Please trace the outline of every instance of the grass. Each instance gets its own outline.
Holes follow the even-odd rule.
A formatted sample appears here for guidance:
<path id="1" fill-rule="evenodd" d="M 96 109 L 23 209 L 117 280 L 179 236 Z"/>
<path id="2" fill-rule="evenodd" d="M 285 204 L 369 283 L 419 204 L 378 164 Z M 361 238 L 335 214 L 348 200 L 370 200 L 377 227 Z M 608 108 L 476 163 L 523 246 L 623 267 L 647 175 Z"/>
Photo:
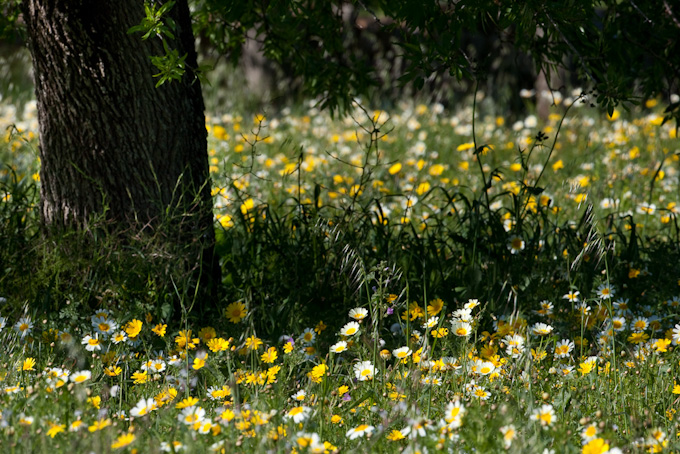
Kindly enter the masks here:
<path id="1" fill-rule="evenodd" d="M 307 105 L 275 115 L 232 113 L 207 118 L 218 243 L 225 295 L 209 318 L 172 310 L 169 295 L 154 281 L 164 264 L 145 260 L 143 239 L 132 247 L 138 254 L 126 254 L 108 237 L 90 241 L 92 260 L 68 263 L 40 236 L 37 215 L 37 128 L 33 103 L 22 112 L 3 106 L 0 124 L 7 132 L 0 154 L 6 167 L 0 174 L 0 223 L 1 304 L 0 439 L 9 452 L 122 451 L 153 452 L 324 452 L 355 450 L 363 452 L 671 452 L 679 448 L 677 417 L 680 275 L 670 264 L 678 262 L 678 139 L 653 99 L 639 109 L 604 118 L 578 98 L 562 98 L 545 123 L 533 116 L 515 120 L 498 115 L 493 104 L 479 95 L 474 108 L 449 113 L 439 106 L 405 104 L 391 112 L 369 110 L 358 105 L 347 119 L 333 119 Z M 58 241 L 55 248 L 80 246 L 78 235 Z"/>

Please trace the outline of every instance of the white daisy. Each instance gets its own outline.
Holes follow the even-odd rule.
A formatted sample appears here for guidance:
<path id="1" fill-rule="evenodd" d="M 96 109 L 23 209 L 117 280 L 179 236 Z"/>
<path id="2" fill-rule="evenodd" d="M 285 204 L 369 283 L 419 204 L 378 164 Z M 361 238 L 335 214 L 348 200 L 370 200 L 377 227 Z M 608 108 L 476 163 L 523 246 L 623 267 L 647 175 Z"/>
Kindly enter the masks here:
<path id="1" fill-rule="evenodd" d="M 340 334 L 344 336 L 350 336 L 354 335 L 358 333 L 360 329 L 360 327 L 359 323 L 355 322 L 350 322 L 345 325 L 344 325 L 340 331 Z"/>
<path id="2" fill-rule="evenodd" d="M 192 425 L 201 422 L 205 417 L 206 412 L 202 407 L 198 406 L 191 406 L 183 409 L 182 411 L 178 416 L 178 420 L 183 423 L 187 425 Z"/>
<path id="3" fill-rule="evenodd" d="M 94 337 L 88 334 L 82 339 L 81 344 L 85 345 L 85 349 L 90 352 L 97 351 L 101 350 L 101 342 L 98 332 Z"/>
<path id="4" fill-rule="evenodd" d="M 81 370 L 70 375 L 70 380 L 74 383 L 82 383 L 90 379 L 92 375 L 91 371 L 87 370 Z"/>
<path id="5" fill-rule="evenodd" d="M 567 339 L 563 339 L 557 343 L 554 350 L 554 354 L 555 358 L 568 358 L 570 354 L 574 349 L 575 345 L 573 341 Z"/>
<path id="6" fill-rule="evenodd" d="M 358 307 L 360 308 L 354 308 L 349 311 L 349 317 L 354 319 L 355 320 L 362 320 L 367 317 L 368 313 L 368 310 L 364 308 Z"/>
<path id="7" fill-rule="evenodd" d="M 354 370 L 356 378 L 360 381 L 372 380 L 375 372 L 375 368 L 373 364 L 369 361 L 363 361 L 354 365 Z"/>
<path id="8" fill-rule="evenodd" d="M 412 354 L 412 350 L 407 346 L 403 347 L 401 347 L 392 351 L 393 356 L 398 359 L 400 360 L 404 360 Z"/>
<path id="9" fill-rule="evenodd" d="M 472 328 L 470 323 L 459 320 L 453 320 L 452 323 L 452 332 L 457 336 L 461 337 L 465 337 L 469 336 L 472 332 Z"/>
<path id="10" fill-rule="evenodd" d="M 369 435 L 373 432 L 374 428 L 372 425 L 363 424 L 349 430 L 345 435 L 351 440 Z"/>
<path id="11" fill-rule="evenodd" d="M 336 353 L 340 353 L 347 350 L 347 342 L 345 341 L 339 341 L 331 346 L 330 348 L 330 352 Z"/>
<path id="12" fill-rule="evenodd" d="M 311 408 L 303 405 L 302 406 L 292 407 L 284 416 L 284 418 L 290 420 L 291 418 L 295 424 L 300 423 L 307 419 L 311 414 Z"/>
<path id="13" fill-rule="evenodd" d="M 145 415 L 156 409 L 156 401 L 152 398 L 142 398 L 130 411 L 130 416 L 135 417 L 140 417 Z"/>
<path id="14" fill-rule="evenodd" d="M 14 326 L 15 331 L 19 334 L 21 338 L 28 336 L 31 332 L 33 328 L 33 324 L 31 320 L 27 317 L 22 317 Z"/>

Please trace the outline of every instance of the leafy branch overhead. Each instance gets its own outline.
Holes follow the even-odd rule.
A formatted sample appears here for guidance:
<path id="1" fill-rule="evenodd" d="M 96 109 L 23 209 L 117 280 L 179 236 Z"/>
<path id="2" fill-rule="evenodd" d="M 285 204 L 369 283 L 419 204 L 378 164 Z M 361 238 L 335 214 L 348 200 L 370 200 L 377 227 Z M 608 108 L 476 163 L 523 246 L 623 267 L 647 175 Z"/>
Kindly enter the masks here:
<path id="1" fill-rule="evenodd" d="M 151 63 L 160 71 L 152 76 L 159 79 L 156 84 L 157 88 L 170 80 L 180 81 L 186 72 L 186 62 L 187 54 L 180 55 L 177 50 L 168 45 L 168 40 L 175 40 L 175 34 L 177 27 L 176 23 L 168 14 L 175 4 L 172 0 L 160 5 L 156 2 L 146 2 L 144 6 L 145 10 L 145 16 L 139 24 L 128 29 L 128 34 L 142 33 L 142 41 L 154 37 L 162 39 L 164 54 L 151 56 Z M 204 74 L 209 68 L 204 66 L 192 67 L 194 76 L 206 84 Z"/>
<path id="2" fill-rule="evenodd" d="M 156 3 L 145 3 L 145 16 L 139 25 L 131 27 L 128 31 L 129 34 L 140 32 L 144 33 L 141 39 L 145 40 L 154 35 L 161 38 L 166 37 L 171 39 L 175 38 L 173 32 L 177 26 L 171 17 L 163 17 L 174 5 L 175 1 L 169 1 L 158 8 Z"/>
<path id="3" fill-rule="evenodd" d="M 595 89 L 597 102 L 611 113 L 618 103 L 661 94 L 667 96 L 672 88 L 677 86 L 680 67 L 680 8 L 663 1 L 655 2 L 571 0 L 557 2 L 490 0 L 465 0 L 455 1 L 421 0 L 388 1 L 384 0 L 318 2 L 295 0 L 240 2 L 221 0 L 199 0 L 193 2 L 195 31 L 211 40 L 217 49 L 237 61 L 247 36 L 254 37 L 263 44 L 265 56 L 285 67 L 303 80 L 310 96 L 322 98 L 322 106 L 334 109 L 347 107 L 355 96 L 368 93 L 380 81 L 375 69 L 365 58 L 345 48 L 343 40 L 358 24 L 348 19 L 359 17 L 388 38 L 407 63 L 401 82 L 420 88 L 428 78 L 446 74 L 460 79 L 483 80 L 499 55 L 477 53 L 463 42 L 466 35 L 477 34 L 496 37 L 504 48 L 526 52 L 533 60 L 537 69 L 549 76 L 551 68 L 566 66 L 576 71 L 584 85 Z"/>

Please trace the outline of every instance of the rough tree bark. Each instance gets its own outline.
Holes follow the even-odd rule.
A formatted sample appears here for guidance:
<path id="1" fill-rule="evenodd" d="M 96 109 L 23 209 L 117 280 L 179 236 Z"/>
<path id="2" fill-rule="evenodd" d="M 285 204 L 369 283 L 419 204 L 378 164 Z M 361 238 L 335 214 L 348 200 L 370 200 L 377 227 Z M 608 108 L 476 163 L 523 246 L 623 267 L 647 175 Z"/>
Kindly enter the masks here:
<path id="1" fill-rule="evenodd" d="M 203 98 L 200 84 L 191 69 L 196 67 L 196 55 L 187 0 L 179 0 L 169 13 L 177 26 L 169 46 L 186 55 L 187 71 L 181 81 L 173 81 L 156 88 L 153 75 L 159 71 L 150 63 L 150 56 L 165 54 L 159 37 L 142 41 L 140 34 L 127 34 L 129 28 L 140 23 L 145 14 L 143 0 L 25 0 L 23 6 L 33 64 L 40 129 L 41 187 L 41 214 L 47 232 L 76 228 L 88 230 L 95 220 L 105 220 L 107 225 L 118 232 L 163 231 L 168 241 L 186 245 L 185 267 L 197 268 L 208 263 L 212 278 L 217 270 L 212 255 L 214 239 Z"/>

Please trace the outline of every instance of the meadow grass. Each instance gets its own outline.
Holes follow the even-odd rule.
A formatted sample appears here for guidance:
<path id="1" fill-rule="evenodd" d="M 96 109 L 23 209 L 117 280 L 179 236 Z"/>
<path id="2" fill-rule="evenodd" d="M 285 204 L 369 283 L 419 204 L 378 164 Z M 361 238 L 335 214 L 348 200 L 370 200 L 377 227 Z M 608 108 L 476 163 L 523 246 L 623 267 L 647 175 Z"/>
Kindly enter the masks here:
<path id="1" fill-rule="evenodd" d="M 530 114 L 520 119 L 504 118 L 481 94 L 468 108 L 449 113 L 442 106 L 405 103 L 389 113 L 357 106 L 346 118 L 333 119 L 310 104 L 278 113 L 228 113 L 206 119 L 224 300 L 207 302 L 211 315 L 174 311 L 152 277 L 162 264 L 116 254 L 110 238 L 95 238 L 92 263 L 68 264 L 40 234 L 37 216 L 38 170 L 35 106 L 29 102 L 22 113 L 3 105 L 0 124 L 5 132 L 0 175 L 0 265 L 0 336 L 5 347 L 0 354 L 0 441 L 5 452 L 433 452 L 671 452 L 678 449 L 677 407 L 680 360 L 674 348 L 680 341 L 678 247 L 678 140 L 672 124 L 662 124 L 662 109 L 653 99 L 631 112 L 616 111 L 612 117 L 601 116 L 580 96 L 560 98 L 545 122 Z"/>

